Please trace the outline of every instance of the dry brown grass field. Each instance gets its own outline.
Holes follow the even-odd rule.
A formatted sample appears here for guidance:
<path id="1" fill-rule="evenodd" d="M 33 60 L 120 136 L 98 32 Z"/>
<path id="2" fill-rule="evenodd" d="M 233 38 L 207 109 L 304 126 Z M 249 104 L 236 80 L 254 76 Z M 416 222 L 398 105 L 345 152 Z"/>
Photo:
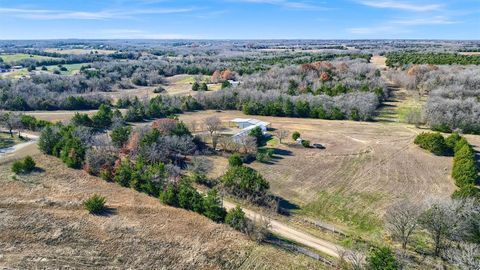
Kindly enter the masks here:
<path id="1" fill-rule="evenodd" d="M 461 52 L 458 54 L 465 55 L 480 55 L 480 52 Z"/>
<path id="2" fill-rule="evenodd" d="M 372 63 L 378 67 L 378 68 L 385 69 L 387 68 L 386 63 L 387 58 L 384 56 L 383 56 L 376 55 L 371 58 L 371 63 Z"/>
<path id="3" fill-rule="evenodd" d="M 82 113 L 84 113 L 90 116 L 91 116 L 97 112 L 97 110 L 89 110 L 85 111 L 39 111 L 25 112 L 25 114 L 33 116 L 39 119 L 48 121 L 53 122 L 68 122 L 77 112 Z"/>
<path id="4" fill-rule="evenodd" d="M 449 197 L 455 189 L 451 176 L 452 158 L 435 156 L 419 148 L 413 144 L 414 137 L 423 130 L 405 124 L 377 122 L 328 121 L 324 120 L 254 116 L 247 116 L 237 111 L 203 111 L 180 115 L 180 119 L 188 123 L 194 120 L 199 123 L 207 117 L 215 115 L 226 122 L 237 117 L 254 118 L 271 122 L 273 128 L 300 132 L 303 139 L 326 146 L 325 150 L 295 146 L 291 139 L 284 144 L 276 144 L 277 152 L 276 156 L 270 164 L 255 162 L 250 165 L 264 175 L 271 185 L 272 192 L 301 207 L 296 213 L 306 216 L 328 221 L 341 226 L 359 229 L 360 231 L 375 232 L 381 228 L 381 218 L 387 206 L 396 201 L 406 198 L 415 202 L 420 202 L 430 197 Z M 219 176 L 226 170 L 227 162 L 218 156 L 215 160 L 216 168 L 213 176 Z M 479 136 L 468 136 L 471 143 L 478 146 L 480 142 Z"/>
<path id="5" fill-rule="evenodd" d="M 275 269 L 322 269 L 319 263 L 303 256 L 297 255 L 265 245 L 259 245 L 249 240 L 243 235 L 224 225 L 217 224 L 195 213 L 162 205 L 159 200 L 89 175 L 82 171 L 69 169 L 57 159 L 37 153 L 33 156 L 41 170 L 25 176 L 13 176 L 10 170 L 11 162 L 0 166 L 0 180 L 2 188 L 0 194 L 0 267 L 24 269 L 66 268 L 97 269 L 139 268 L 148 269 L 272 269 L 272 265 Z M 107 205 L 110 209 L 109 213 L 101 216 L 90 215 L 83 209 L 82 202 L 95 192 L 107 197 Z"/>

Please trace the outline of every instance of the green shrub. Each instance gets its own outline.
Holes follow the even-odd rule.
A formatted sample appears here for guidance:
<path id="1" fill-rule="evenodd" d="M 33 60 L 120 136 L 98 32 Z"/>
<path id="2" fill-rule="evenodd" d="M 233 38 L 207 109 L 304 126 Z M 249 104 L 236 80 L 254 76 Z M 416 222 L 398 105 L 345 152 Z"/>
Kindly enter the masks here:
<path id="1" fill-rule="evenodd" d="M 194 82 L 192 85 L 192 91 L 198 91 L 200 87 L 200 86 L 198 82 Z"/>
<path id="2" fill-rule="evenodd" d="M 20 161 L 15 161 L 12 165 L 11 169 L 13 173 L 18 174 L 24 173 L 23 172 L 23 162 L 19 160 Z"/>
<path id="3" fill-rule="evenodd" d="M 431 152 L 436 155 L 445 155 L 449 153 L 450 151 L 445 141 L 445 138 L 439 133 L 424 133 L 426 132 L 419 134 L 415 139 L 414 143 L 418 145 L 422 148 Z"/>
<path id="4" fill-rule="evenodd" d="M 454 149 L 453 149 L 455 153 L 459 151 L 462 147 L 467 146 L 471 148 L 472 148 L 470 144 L 468 142 L 463 136 L 461 139 L 456 142 Z"/>
<path id="5" fill-rule="evenodd" d="M 273 157 L 274 153 L 274 150 L 269 148 L 270 149 L 259 149 L 256 154 L 256 160 L 260 162 L 266 162 L 270 161 Z"/>
<path id="6" fill-rule="evenodd" d="M 121 161 L 120 165 L 116 170 L 115 172 L 114 181 L 124 187 L 129 187 L 131 182 L 134 171 L 131 164 L 129 160 L 126 159 Z"/>
<path id="7" fill-rule="evenodd" d="M 235 154 L 231 155 L 228 159 L 229 165 L 233 167 L 237 166 L 241 166 L 243 163 L 241 156 L 238 154 Z"/>
<path id="8" fill-rule="evenodd" d="M 48 126 L 42 130 L 39 140 L 38 145 L 41 151 L 46 154 L 51 155 L 53 155 L 55 146 L 58 142 L 60 140 L 60 136 L 52 127 Z"/>
<path id="9" fill-rule="evenodd" d="M 261 146 L 263 144 L 264 136 L 263 132 L 261 128 L 257 126 L 257 127 L 254 128 L 250 130 L 249 135 L 250 136 L 255 137 L 256 139 L 257 146 Z"/>
<path id="10" fill-rule="evenodd" d="M 308 140 L 302 140 L 302 146 L 306 148 L 309 148 L 310 146 L 310 141 Z"/>
<path id="11" fill-rule="evenodd" d="M 97 112 L 93 115 L 91 119 L 93 123 L 93 126 L 100 129 L 105 129 L 109 128 L 112 123 L 113 112 L 112 111 L 110 107 L 104 104 L 101 104 Z"/>
<path id="12" fill-rule="evenodd" d="M 454 159 L 452 173 L 452 177 L 455 181 L 455 183 L 459 188 L 453 195 L 454 198 L 463 198 L 478 195 L 478 190 L 475 186 L 476 182 L 478 178 L 478 169 L 476 163 L 475 152 L 472 147 L 464 137 L 459 136 L 455 139 L 455 143 L 454 152 L 455 150 Z M 450 137 L 454 135 L 452 134 Z"/>
<path id="13" fill-rule="evenodd" d="M 179 207 L 199 213 L 203 213 L 204 209 L 204 205 L 203 196 L 198 193 L 191 185 L 189 181 L 185 179 L 182 179 L 178 187 L 177 193 L 178 203 Z"/>
<path id="14" fill-rule="evenodd" d="M 73 138 L 67 138 L 61 150 L 60 155 L 60 156 L 62 160 L 68 167 L 77 169 L 81 167 L 83 163 L 85 155 L 85 148 L 82 143 L 80 139 L 75 137 L 71 137 Z"/>
<path id="15" fill-rule="evenodd" d="M 119 148 L 123 146 L 128 140 L 130 136 L 131 132 L 131 127 L 125 126 L 120 126 L 118 127 L 113 129 L 110 135 L 112 142 L 115 146 Z"/>
<path id="16" fill-rule="evenodd" d="M 301 135 L 298 131 L 295 131 L 292 135 L 292 139 L 295 141 L 302 136 Z"/>
<path id="17" fill-rule="evenodd" d="M 94 194 L 84 202 L 84 206 L 87 211 L 92 214 L 100 214 L 106 209 L 105 205 L 106 201 L 105 197 L 101 196 L 97 194 Z"/>
<path id="18" fill-rule="evenodd" d="M 207 194 L 203 201 L 204 201 L 204 212 L 203 214 L 210 219 L 216 222 L 222 222 L 225 220 L 226 212 L 225 208 L 222 207 L 222 203 L 215 189 L 211 189 Z"/>
<path id="19" fill-rule="evenodd" d="M 23 161 L 24 169 L 26 172 L 30 172 L 34 170 L 36 165 L 36 164 L 32 157 L 31 156 L 27 156 Z"/>
<path id="20" fill-rule="evenodd" d="M 458 141 L 461 140 L 462 137 L 456 132 L 455 132 L 448 136 L 445 141 L 448 147 L 453 150 L 455 149 L 455 146 Z"/>
<path id="21" fill-rule="evenodd" d="M 160 193 L 160 199 L 162 203 L 172 206 L 178 206 L 178 200 L 177 195 L 175 189 L 173 185 L 169 185 L 165 190 Z"/>
<path id="22" fill-rule="evenodd" d="M 12 172 L 16 173 L 17 174 L 27 174 L 33 171 L 34 170 L 36 165 L 35 162 L 32 157 L 28 156 L 25 159 L 16 161 L 13 163 L 11 168 Z"/>
<path id="23" fill-rule="evenodd" d="M 236 230 L 240 231 L 244 231 L 246 227 L 247 223 L 247 222 L 244 211 L 239 207 L 241 206 L 236 206 L 236 207 L 229 210 L 225 217 L 225 223 L 227 224 Z"/>
<path id="24" fill-rule="evenodd" d="M 208 91 L 208 85 L 205 83 L 201 83 L 198 90 L 201 91 Z"/>
<path id="25" fill-rule="evenodd" d="M 394 270 L 399 269 L 399 267 L 394 254 L 388 247 L 383 247 L 379 248 L 372 248 L 369 253 L 366 259 L 367 263 L 367 269 L 372 270 Z"/>
<path id="26" fill-rule="evenodd" d="M 460 159 L 455 161 L 453 167 L 452 172 L 452 176 L 455 180 L 457 186 L 460 187 L 470 184 L 475 184 L 476 180 L 478 176 L 478 170 L 474 159 Z"/>
<path id="27" fill-rule="evenodd" d="M 446 124 L 438 124 L 440 125 L 435 125 L 431 126 L 431 129 L 434 131 L 446 133 L 451 133 L 452 131 L 452 129 Z"/>
<path id="28" fill-rule="evenodd" d="M 223 177 L 222 176 L 221 181 L 227 191 L 236 196 L 247 199 L 253 202 L 260 202 L 265 198 L 267 190 L 269 189 L 269 183 L 257 172 L 251 168 L 243 166 L 236 166 L 234 167 L 230 167 Z"/>
<path id="29" fill-rule="evenodd" d="M 269 159 L 265 152 L 260 151 L 256 153 L 255 157 L 257 161 L 262 162 L 267 162 Z"/>
<path id="30" fill-rule="evenodd" d="M 479 196 L 479 191 L 474 184 L 468 184 L 461 187 L 453 193 L 452 197 L 455 198 L 462 198 L 475 197 Z"/>
<path id="31" fill-rule="evenodd" d="M 227 88 L 231 86 L 231 84 L 228 80 L 224 80 L 226 81 L 222 82 L 221 89 L 223 89 Z"/>

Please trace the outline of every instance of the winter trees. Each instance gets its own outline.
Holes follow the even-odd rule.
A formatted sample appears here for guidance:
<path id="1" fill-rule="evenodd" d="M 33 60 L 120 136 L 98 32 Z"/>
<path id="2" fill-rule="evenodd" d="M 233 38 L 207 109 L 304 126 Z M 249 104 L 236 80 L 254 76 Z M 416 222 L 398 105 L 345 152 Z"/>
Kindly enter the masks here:
<path id="1" fill-rule="evenodd" d="M 213 148 L 215 149 L 217 144 L 218 134 L 217 135 L 218 131 L 222 128 L 222 123 L 218 117 L 213 116 L 205 119 L 204 122 L 206 128 L 210 135 L 212 142 Z"/>
<path id="2" fill-rule="evenodd" d="M 280 143 L 282 143 L 282 140 L 286 139 L 287 137 L 288 139 L 289 133 L 287 130 L 280 129 L 278 129 L 274 131 L 275 136 L 277 136 L 277 139 L 278 137 Z"/>
<path id="3" fill-rule="evenodd" d="M 407 249 L 406 248 L 411 236 L 416 229 L 418 224 L 421 213 L 421 207 L 408 201 L 400 201 L 391 206 L 388 210 L 385 218 L 386 224 L 387 229 L 395 239 L 399 240 L 402 245 L 402 249 Z"/>

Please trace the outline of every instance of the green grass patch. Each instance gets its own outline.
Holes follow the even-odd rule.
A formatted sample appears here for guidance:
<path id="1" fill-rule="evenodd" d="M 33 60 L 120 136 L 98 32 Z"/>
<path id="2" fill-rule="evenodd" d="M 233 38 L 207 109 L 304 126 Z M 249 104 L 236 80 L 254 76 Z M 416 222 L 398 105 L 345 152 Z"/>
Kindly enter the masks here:
<path id="1" fill-rule="evenodd" d="M 381 199 L 381 196 L 368 193 L 356 193 L 349 195 L 343 194 L 340 192 L 333 192 L 321 191 L 318 194 L 316 199 L 303 207 L 299 212 L 304 214 L 328 221 L 341 223 L 353 228 L 358 232 L 373 233 L 381 230 L 382 225 L 382 221 L 378 218 L 376 214 L 371 211 L 368 206 L 370 206 Z"/>
<path id="2" fill-rule="evenodd" d="M 58 65 L 52 65 L 46 66 L 49 72 L 53 72 L 55 70 L 59 70 L 63 76 L 64 75 L 72 75 L 80 71 L 81 67 L 89 64 L 91 63 L 81 63 L 77 64 L 69 64 L 61 65 L 67 69 L 67 71 L 60 71 L 60 68 Z M 41 67 L 38 67 L 37 70 L 41 70 Z"/>
<path id="3" fill-rule="evenodd" d="M 280 142 L 278 138 L 274 136 L 270 136 L 267 142 L 266 141 L 266 146 L 269 147 L 274 147 L 280 144 Z"/>
<path id="4" fill-rule="evenodd" d="M 410 102 L 405 102 L 401 103 L 397 109 L 396 113 L 398 118 L 401 122 L 407 123 L 411 123 L 413 121 L 411 120 L 415 118 L 415 115 L 418 115 L 418 118 L 421 118 L 423 107 L 421 103 L 414 101 L 408 101 Z"/>
<path id="5" fill-rule="evenodd" d="M 0 58 L 1 58 L 7 63 L 11 63 L 17 61 L 24 60 L 24 59 L 43 60 L 56 59 L 58 58 L 49 57 L 45 56 L 33 55 L 19 53 L 17 54 L 0 54 Z"/>

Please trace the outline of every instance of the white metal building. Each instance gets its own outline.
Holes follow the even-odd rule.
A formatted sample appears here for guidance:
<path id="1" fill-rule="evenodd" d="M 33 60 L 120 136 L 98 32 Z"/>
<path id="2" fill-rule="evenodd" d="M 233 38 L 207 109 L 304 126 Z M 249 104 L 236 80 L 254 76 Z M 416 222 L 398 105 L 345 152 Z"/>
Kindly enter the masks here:
<path id="1" fill-rule="evenodd" d="M 261 128 L 264 135 L 267 131 L 269 125 L 270 126 L 269 122 L 262 121 L 255 119 L 250 119 L 236 118 L 231 121 L 231 122 L 235 123 L 238 127 L 238 128 L 242 129 L 241 131 L 236 134 L 232 136 L 233 140 L 238 142 L 241 138 L 248 135 L 253 128 L 259 127 Z"/>

